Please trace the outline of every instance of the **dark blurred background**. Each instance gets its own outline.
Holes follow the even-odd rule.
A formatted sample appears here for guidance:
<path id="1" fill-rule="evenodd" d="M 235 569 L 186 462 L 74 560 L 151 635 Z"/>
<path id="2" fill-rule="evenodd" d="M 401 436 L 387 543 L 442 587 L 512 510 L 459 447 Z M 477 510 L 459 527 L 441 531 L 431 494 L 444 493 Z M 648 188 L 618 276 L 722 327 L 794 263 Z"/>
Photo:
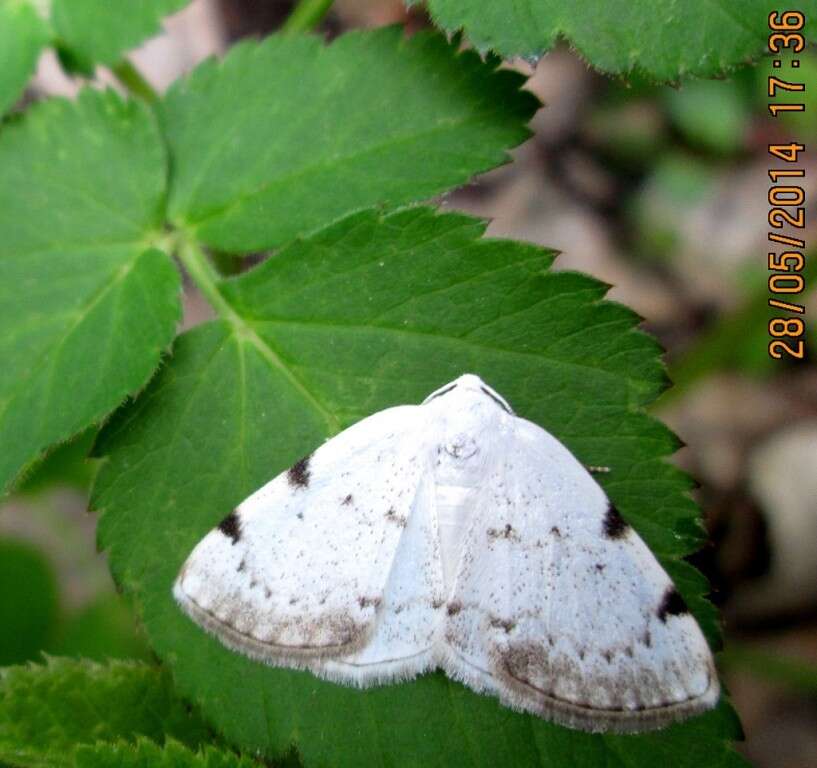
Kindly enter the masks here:
<path id="1" fill-rule="evenodd" d="M 719 663 L 748 737 L 740 749 L 760 768 L 817 767 L 817 372 L 811 359 L 795 364 L 767 357 L 767 169 L 782 166 L 767 155 L 767 145 L 798 139 L 807 144 L 805 187 L 808 201 L 817 199 L 814 141 L 817 113 L 817 51 L 800 57 L 808 110 L 789 119 L 770 117 L 767 110 L 766 78 L 772 69 L 764 59 L 721 80 L 692 81 L 673 87 L 605 77 L 589 70 L 579 57 L 563 47 L 543 58 L 534 70 L 529 63 L 513 64 L 531 77 L 528 87 L 546 104 L 531 124 L 536 135 L 514 153 L 512 162 L 438 202 L 492 219 L 488 234 L 530 241 L 561 250 L 556 268 L 583 270 L 613 285 L 609 296 L 628 305 L 644 317 L 644 327 L 662 342 L 674 387 L 654 406 L 654 414 L 670 425 L 687 444 L 674 459 L 701 483 L 697 493 L 710 535 L 710 544 L 693 558 L 713 584 L 712 598 L 723 611 L 725 647 Z M 39 658 L 42 651 L 96 658 L 151 657 L 129 606 L 116 592 L 94 542 L 95 519 L 85 512 L 94 465 L 83 458 L 94 435 L 87 434 L 54 452 L 0 511 L 0 666 Z M 290 12 L 291 3 L 251 0 L 198 0 L 165 23 L 165 32 L 134 53 L 134 62 L 160 89 L 210 54 L 223 52 L 236 38 L 271 33 Z M 410 32 L 429 24 L 421 9 L 407 14 L 399 0 L 338 0 L 320 30 L 329 38 L 351 28 L 402 22 Z M 73 93 L 77 88 L 47 53 L 26 99 Z M 203 300 L 188 290 L 185 325 L 195 324 L 209 315 Z M 806 242 L 812 242 L 813 205 L 806 210 Z M 813 290 L 806 295 L 807 321 L 817 309 Z M 814 346 L 817 322 L 812 319 L 807 346 Z M 807 286 L 816 270 L 806 266 Z"/>

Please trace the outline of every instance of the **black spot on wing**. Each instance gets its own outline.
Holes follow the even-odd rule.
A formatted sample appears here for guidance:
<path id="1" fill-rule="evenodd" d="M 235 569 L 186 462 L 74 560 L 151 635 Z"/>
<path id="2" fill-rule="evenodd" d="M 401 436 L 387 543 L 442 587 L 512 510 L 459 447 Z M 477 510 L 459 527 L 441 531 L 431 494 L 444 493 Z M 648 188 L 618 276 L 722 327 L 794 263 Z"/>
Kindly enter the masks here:
<path id="1" fill-rule="evenodd" d="M 386 512 L 385 517 L 386 520 L 399 526 L 405 528 L 407 524 L 407 517 L 403 515 L 398 514 L 394 508 L 395 507 L 390 507 L 388 511 Z"/>
<path id="2" fill-rule="evenodd" d="M 608 507 L 602 525 L 602 532 L 605 537 L 611 539 L 620 539 L 627 535 L 629 529 L 629 525 L 622 517 L 614 505 L 608 501 Z"/>
<path id="3" fill-rule="evenodd" d="M 489 528 L 486 532 L 488 537 L 492 539 L 514 539 L 518 538 L 511 524 L 507 524 L 501 529 Z"/>
<path id="4" fill-rule="evenodd" d="M 226 536 L 232 539 L 233 544 L 237 543 L 241 537 L 241 527 L 239 518 L 237 512 L 234 510 L 220 522 L 218 526 L 219 531 Z"/>
<path id="5" fill-rule="evenodd" d="M 292 466 L 287 473 L 287 478 L 290 485 L 295 488 L 306 487 L 309 485 L 310 477 L 310 471 L 309 466 L 311 455 L 307 455 Z"/>
<path id="6" fill-rule="evenodd" d="M 665 624 L 668 616 L 675 616 L 689 613 L 688 607 L 683 598 L 673 585 L 667 588 L 667 589 L 657 610 L 657 616 Z"/>
<path id="7" fill-rule="evenodd" d="M 516 623 L 510 620 L 505 620 L 495 617 L 490 620 L 490 626 L 493 628 L 502 629 L 507 634 L 511 632 L 515 627 Z"/>

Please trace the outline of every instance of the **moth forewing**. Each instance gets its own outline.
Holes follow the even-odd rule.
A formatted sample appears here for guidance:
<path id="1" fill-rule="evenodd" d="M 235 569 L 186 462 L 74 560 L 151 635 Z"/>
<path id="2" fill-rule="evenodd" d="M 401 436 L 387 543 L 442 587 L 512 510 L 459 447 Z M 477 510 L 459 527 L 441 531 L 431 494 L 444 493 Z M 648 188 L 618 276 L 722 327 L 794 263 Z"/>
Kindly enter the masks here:
<path id="1" fill-rule="evenodd" d="M 367 686 L 407 679 L 437 667 L 477 691 L 493 693 L 505 704 L 577 729 L 633 732 L 657 728 L 715 706 L 720 691 L 710 650 L 698 626 L 664 570 L 581 463 L 550 433 L 515 415 L 506 401 L 477 377 L 466 374 L 431 394 L 422 405 L 386 409 L 347 429 L 250 496 L 196 546 L 180 572 L 173 591 L 184 611 L 229 648 L 273 665 L 302 668 L 339 683 Z"/>

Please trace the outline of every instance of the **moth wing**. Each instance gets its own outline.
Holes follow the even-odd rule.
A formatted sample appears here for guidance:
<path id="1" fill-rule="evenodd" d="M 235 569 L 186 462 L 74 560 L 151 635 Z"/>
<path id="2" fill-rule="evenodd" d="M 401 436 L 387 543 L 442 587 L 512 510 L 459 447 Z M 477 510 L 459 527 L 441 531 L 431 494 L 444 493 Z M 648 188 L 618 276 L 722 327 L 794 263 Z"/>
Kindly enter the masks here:
<path id="1" fill-rule="evenodd" d="M 308 666 L 307 659 L 353 652 L 364 645 L 371 632 L 400 541 L 427 475 L 423 412 L 416 406 L 402 406 L 381 411 L 349 428 L 248 497 L 193 549 L 173 587 L 176 599 L 189 616 L 231 648 L 269 663 L 293 666 Z"/>
<path id="2" fill-rule="evenodd" d="M 467 541 L 447 614 L 445 670 L 476 688 L 495 691 L 504 703 L 570 726 L 592 731 L 609 730 L 631 732 L 654 729 L 714 706 L 720 692 L 708 643 L 669 578 L 640 537 L 626 524 L 588 472 L 565 447 L 540 427 L 515 418 L 487 478 Z"/>
<path id="3" fill-rule="evenodd" d="M 437 517 L 436 487 L 432 475 L 428 473 L 421 479 L 414 501 L 414 506 L 405 523 L 400 522 L 404 527 L 378 610 L 377 620 L 364 646 L 350 654 L 316 659 L 309 667 L 314 673 L 331 680 L 363 687 L 411 678 L 436 666 L 435 650 L 445 606 Z"/>

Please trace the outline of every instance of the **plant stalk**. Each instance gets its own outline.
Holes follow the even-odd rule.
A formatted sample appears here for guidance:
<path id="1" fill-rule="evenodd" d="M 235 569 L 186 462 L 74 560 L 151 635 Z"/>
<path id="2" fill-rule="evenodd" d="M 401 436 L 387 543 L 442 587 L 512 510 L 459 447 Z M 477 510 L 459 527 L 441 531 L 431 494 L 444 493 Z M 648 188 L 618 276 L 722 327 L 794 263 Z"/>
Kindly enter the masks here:
<path id="1" fill-rule="evenodd" d="M 130 94 L 142 99 L 152 105 L 158 101 L 159 97 L 157 92 L 133 64 L 128 59 L 124 58 L 111 67 L 111 71 L 117 79 Z"/>
<path id="2" fill-rule="evenodd" d="M 336 415 L 315 397 L 293 373 L 290 367 L 285 364 L 268 342 L 261 338 L 253 327 L 238 314 L 220 292 L 218 288 L 220 277 L 201 248 L 192 237 L 185 237 L 184 233 L 180 233 L 177 242 L 176 253 L 188 274 L 202 294 L 216 311 L 220 318 L 231 325 L 235 334 L 243 343 L 251 345 L 271 366 L 278 370 L 301 395 L 325 419 L 328 434 L 334 434 L 340 431 L 340 423 Z"/>
<path id="3" fill-rule="evenodd" d="M 182 237 L 175 252 L 188 274 L 202 294 L 221 317 L 236 326 L 242 325 L 241 320 L 217 288 L 220 277 L 206 255 L 197 243 L 191 238 Z"/>
<path id="4" fill-rule="evenodd" d="M 294 34 L 313 30 L 321 22 L 332 6 L 334 0 L 300 0 L 292 12 L 281 27 L 281 31 L 285 34 Z"/>

